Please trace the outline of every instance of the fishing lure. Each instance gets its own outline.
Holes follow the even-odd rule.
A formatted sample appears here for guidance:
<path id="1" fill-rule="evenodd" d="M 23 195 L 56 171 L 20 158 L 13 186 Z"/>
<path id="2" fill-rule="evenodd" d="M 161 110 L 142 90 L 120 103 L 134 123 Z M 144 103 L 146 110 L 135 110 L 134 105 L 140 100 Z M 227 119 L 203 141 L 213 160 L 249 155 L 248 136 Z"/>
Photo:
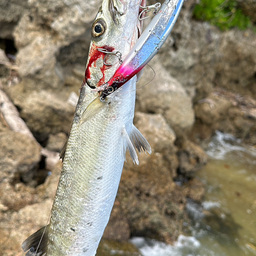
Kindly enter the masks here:
<path id="1" fill-rule="evenodd" d="M 112 77 L 108 82 L 96 89 L 98 91 L 102 91 L 101 100 L 104 101 L 106 97 L 112 93 L 119 88 L 128 81 L 141 70 L 145 67 L 145 66 L 155 55 L 159 50 L 169 35 L 178 17 L 180 11 L 182 7 L 184 0 L 166 0 L 163 4 L 161 8 L 152 20 L 148 26 L 142 34 L 136 43 Z"/>

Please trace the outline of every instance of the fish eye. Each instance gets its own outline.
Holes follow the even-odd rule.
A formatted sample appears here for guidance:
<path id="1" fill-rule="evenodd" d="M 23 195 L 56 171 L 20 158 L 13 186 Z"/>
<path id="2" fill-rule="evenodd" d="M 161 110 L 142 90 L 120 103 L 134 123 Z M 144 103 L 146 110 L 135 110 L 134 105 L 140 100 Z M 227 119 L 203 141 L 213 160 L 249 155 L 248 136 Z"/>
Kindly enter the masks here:
<path id="1" fill-rule="evenodd" d="M 104 20 L 100 19 L 98 20 L 97 20 L 93 23 L 92 28 L 92 36 L 94 37 L 98 37 L 102 35 L 102 33 L 103 35 L 106 29 L 106 22 L 105 24 Z"/>

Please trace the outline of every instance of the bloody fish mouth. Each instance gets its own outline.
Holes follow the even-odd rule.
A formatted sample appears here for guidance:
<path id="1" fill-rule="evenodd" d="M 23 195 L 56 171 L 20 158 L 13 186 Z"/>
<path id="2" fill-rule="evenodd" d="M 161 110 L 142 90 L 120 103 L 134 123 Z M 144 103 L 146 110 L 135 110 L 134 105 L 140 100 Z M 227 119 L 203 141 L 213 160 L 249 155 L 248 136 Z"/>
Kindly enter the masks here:
<path id="1" fill-rule="evenodd" d="M 109 45 L 100 46 L 100 47 L 92 43 L 89 54 L 88 59 L 88 63 L 85 72 L 85 76 L 83 81 L 83 85 L 87 83 L 90 88 L 95 89 L 101 86 L 106 83 L 106 70 L 110 68 L 118 62 L 121 64 L 122 62 L 122 54 L 114 49 L 116 48 Z M 146 0 L 141 0 L 138 16 L 138 26 L 137 24 L 138 31 L 136 31 L 136 40 L 140 36 L 142 32 L 143 20 L 145 16 Z"/>
<path id="2" fill-rule="evenodd" d="M 88 60 L 89 59 L 85 73 L 84 84 L 86 83 L 93 89 L 105 83 L 105 72 L 109 67 L 104 61 L 106 57 L 108 52 L 113 52 L 115 48 L 106 45 L 101 47 L 97 47 L 96 45 L 92 44 L 91 47 Z M 100 71 L 101 76 L 97 77 L 99 79 L 97 83 L 95 83 L 91 76 L 91 71 L 95 68 L 99 68 L 99 64 L 101 73 Z M 98 62 L 96 61 L 100 62 L 102 63 L 96 63 Z"/>

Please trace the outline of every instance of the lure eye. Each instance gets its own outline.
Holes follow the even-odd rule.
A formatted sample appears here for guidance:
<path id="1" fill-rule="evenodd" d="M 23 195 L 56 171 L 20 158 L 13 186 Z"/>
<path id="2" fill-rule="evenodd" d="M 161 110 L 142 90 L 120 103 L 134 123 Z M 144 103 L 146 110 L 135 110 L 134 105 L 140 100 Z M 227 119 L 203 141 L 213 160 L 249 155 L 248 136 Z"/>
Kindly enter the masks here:
<path id="1" fill-rule="evenodd" d="M 106 29 L 106 24 L 101 18 L 100 20 L 96 20 L 93 25 L 92 28 L 92 36 L 94 37 L 98 37 L 102 35 L 102 33 L 103 35 Z"/>

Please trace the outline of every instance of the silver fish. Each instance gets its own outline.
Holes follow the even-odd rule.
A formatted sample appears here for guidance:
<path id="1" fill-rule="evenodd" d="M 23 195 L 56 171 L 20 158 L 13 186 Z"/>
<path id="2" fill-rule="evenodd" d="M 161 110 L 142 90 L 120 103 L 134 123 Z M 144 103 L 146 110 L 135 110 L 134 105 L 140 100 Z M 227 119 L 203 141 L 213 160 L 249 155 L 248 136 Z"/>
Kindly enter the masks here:
<path id="1" fill-rule="evenodd" d="M 144 0 L 104 0 L 92 26 L 92 38 L 84 81 L 82 87 L 65 153 L 61 175 L 55 199 L 52 209 L 50 224 L 46 227 L 41 229 L 24 241 L 22 247 L 24 251 L 30 250 L 26 255 L 43 255 L 54 256 L 75 255 L 94 256 L 110 216 L 119 185 L 127 147 L 134 162 L 139 163 L 136 150 L 151 153 L 151 148 L 147 141 L 133 124 L 136 88 L 136 81 L 135 77 L 113 93 L 103 102 L 100 99 L 100 93 L 93 89 L 102 85 L 110 79 L 124 57 L 128 54 L 138 37 L 138 32 L 141 28 L 141 22 L 138 18 L 140 14 L 140 6 L 145 4 Z"/>

